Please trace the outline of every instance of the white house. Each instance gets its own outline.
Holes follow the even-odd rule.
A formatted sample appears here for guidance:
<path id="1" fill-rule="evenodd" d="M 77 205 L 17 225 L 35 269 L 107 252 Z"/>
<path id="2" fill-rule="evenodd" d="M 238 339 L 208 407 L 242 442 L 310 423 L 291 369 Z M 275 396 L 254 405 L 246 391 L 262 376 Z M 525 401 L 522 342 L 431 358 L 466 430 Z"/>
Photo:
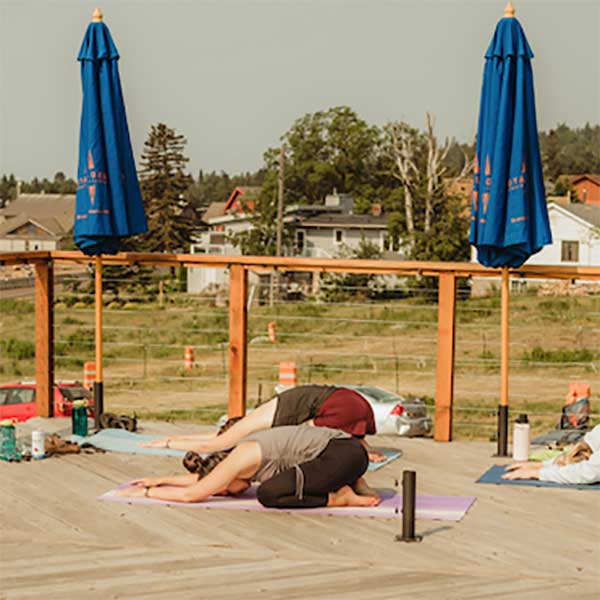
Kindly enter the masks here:
<path id="1" fill-rule="evenodd" d="M 353 214 L 354 199 L 348 194 L 338 194 L 334 192 L 326 197 L 324 205 L 295 205 L 286 207 L 283 219 L 284 228 L 291 234 L 293 243 L 284 249 L 284 255 L 323 258 L 329 258 L 346 255 L 357 248 L 362 240 L 369 241 L 383 251 L 387 250 L 387 218 L 376 206 L 372 214 L 362 215 Z M 251 216 L 242 210 L 240 201 L 244 188 L 237 188 L 225 204 L 211 206 L 202 218 L 210 228 L 200 234 L 199 243 L 193 245 L 191 251 L 195 253 L 230 255 L 239 255 L 241 250 L 231 244 L 230 236 L 241 231 L 246 231 L 252 228 Z M 198 293 L 212 284 L 219 285 L 226 285 L 228 276 L 224 269 L 189 269 L 188 274 L 188 291 Z"/>
<path id="2" fill-rule="evenodd" d="M 589 266 L 600 267 L 600 206 L 577 203 L 570 203 L 563 205 L 551 202 L 547 205 L 553 240 L 552 244 L 546 246 L 539 252 L 528 259 L 524 265 L 539 265 L 576 266 L 580 267 Z M 493 285 L 499 287 L 499 279 L 491 278 L 473 278 L 472 292 L 475 296 L 484 293 Z M 525 281 L 517 280 L 511 280 L 511 285 L 516 288 L 522 288 Z M 476 263 L 476 250 L 472 247 L 472 261 Z"/>

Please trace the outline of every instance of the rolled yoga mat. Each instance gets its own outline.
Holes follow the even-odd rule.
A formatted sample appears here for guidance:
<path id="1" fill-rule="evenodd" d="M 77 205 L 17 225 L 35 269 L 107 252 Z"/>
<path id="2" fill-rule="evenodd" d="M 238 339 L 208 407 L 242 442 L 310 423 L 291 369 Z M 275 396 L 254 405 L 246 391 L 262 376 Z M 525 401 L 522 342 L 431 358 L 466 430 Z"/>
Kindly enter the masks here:
<path id="1" fill-rule="evenodd" d="M 115 495 L 118 490 L 128 487 L 127 483 L 98 497 L 99 501 L 117 502 L 131 504 L 144 504 L 178 506 L 190 508 L 211 509 L 240 510 L 256 512 L 266 512 L 337 516 L 342 517 L 346 516 L 385 518 L 396 518 L 402 513 L 402 496 L 387 491 L 381 492 L 382 501 L 377 507 L 327 507 L 311 509 L 272 509 L 263 507 L 256 498 L 256 485 L 250 488 L 240 496 L 215 496 L 203 502 L 189 503 L 159 500 L 150 498 L 131 498 Z M 430 520 L 460 521 L 474 502 L 476 497 L 446 496 L 423 496 L 417 496 L 416 503 L 416 518 Z"/>
<path id="2" fill-rule="evenodd" d="M 506 465 L 494 465 L 478 479 L 476 483 L 493 484 L 544 487 L 572 489 L 583 490 L 600 490 L 600 483 L 590 484 L 562 484 L 551 482 L 547 482 L 536 480 L 506 480 L 501 478 L 505 471 Z"/>

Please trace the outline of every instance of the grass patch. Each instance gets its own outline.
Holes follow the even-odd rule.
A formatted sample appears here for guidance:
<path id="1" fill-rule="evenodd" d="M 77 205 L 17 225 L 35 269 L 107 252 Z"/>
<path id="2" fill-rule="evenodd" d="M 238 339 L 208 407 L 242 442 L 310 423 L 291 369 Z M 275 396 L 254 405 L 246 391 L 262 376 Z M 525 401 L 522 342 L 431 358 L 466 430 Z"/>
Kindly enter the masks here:
<path id="1" fill-rule="evenodd" d="M 568 348 L 553 350 L 546 350 L 539 346 L 535 346 L 531 351 L 525 351 L 521 358 L 526 362 L 571 363 L 591 363 L 597 358 L 599 353 L 588 348 L 572 349 Z"/>

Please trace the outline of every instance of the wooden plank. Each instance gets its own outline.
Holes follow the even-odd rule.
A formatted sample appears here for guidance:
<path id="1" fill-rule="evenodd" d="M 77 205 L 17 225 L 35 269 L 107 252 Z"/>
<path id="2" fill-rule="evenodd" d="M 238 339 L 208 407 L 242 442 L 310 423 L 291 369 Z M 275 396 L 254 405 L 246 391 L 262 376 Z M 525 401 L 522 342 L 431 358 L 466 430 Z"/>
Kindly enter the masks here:
<path id="1" fill-rule="evenodd" d="M 510 297 L 509 276 L 508 269 L 503 269 L 502 283 L 501 288 L 501 389 L 500 406 L 508 406 L 509 364 L 509 309 Z"/>
<path id="2" fill-rule="evenodd" d="M 34 276 L 35 286 L 35 361 L 36 383 L 36 412 L 37 416 L 49 417 L 53 416 L 53 394 L 54 372 L 53 339 L 53 269 L 52 262 L 46 262 L 36 263 Z"/>
<path id="3" fill-rule="evenodd" d="M 246 306 L 247 294 L 247 271 L 240 265 L 232 265 L 230 271 L 229 304 L 229 396 L 228 413 L 230 418 L 244 416 L 246 407 L 247 357 L 247 310 Z"/>
<path id="4" fill-rule="evenodd" d="M 455 325 L 456 305 L 456 278 L 454 274 L 441 274 L 439 278 L 437 364 L 436 369 L 435 414 L 435 421 L 434 440 L 448 442 L 452 440 L 452 412 L 454 384 Z"/>

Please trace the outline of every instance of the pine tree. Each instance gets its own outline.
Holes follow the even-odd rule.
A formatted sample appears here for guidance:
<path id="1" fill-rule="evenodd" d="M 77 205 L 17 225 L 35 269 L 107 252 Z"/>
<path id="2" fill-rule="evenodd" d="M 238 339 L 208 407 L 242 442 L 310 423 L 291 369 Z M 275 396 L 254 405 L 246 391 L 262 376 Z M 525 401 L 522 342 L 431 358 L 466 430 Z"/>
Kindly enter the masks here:
<path id="1" fill-rule="evenodd" d="M 192 181 L 191 177 L 183 171 L 189 159 L 184 154 L 184 149 L 187 142 L 184 136 L 160 122 L 157 126 L 152 126 L 141 156 L 140 185 L 148 221 L 148 233 L 141 237 L 140 242 L 141 249 L 154 252 L 175 252 L 188 251 L 195 225 L 194 220 L 191 216 L 184 196 Z"/>

